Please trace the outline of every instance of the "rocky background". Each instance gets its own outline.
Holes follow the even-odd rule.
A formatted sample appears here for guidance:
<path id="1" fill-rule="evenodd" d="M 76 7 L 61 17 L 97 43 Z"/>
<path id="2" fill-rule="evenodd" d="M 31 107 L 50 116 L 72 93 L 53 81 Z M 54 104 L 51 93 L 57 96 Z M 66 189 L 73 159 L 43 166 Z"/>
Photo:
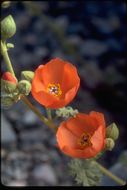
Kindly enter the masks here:
<path id="1" fill-rule="evenodd" d="M 120 132 L 120 136 L 113 151 L 107 153 L 99 160 L 103 165 L 122 178 L 127 180 L 127 89 L 127 78 L 126 45 L 126 31 L 125 18 L 126 8 L 124 2 L 104 1 L 100 2 L 94 1 L 74 1 L 70 2 L 64 1 L 32 1 L 17 2 L 13 1 L 8 8 L 2 8 L 2 18 L 10 14 L 14 17 L 17 27 L 16 35 L 8 41 L 14 43 L 15 48 L 10 50 L 9 53 L 17 76 L 20 80 L 20 73 L 24 70 L 30 70 L 34 71 L 39 65 L 45 63 L 54 57 L 59 57 L 65 60 L 72 62 L 78 69 L 81 80 L 81 85 L 78 93 L 75 99 L 70 105 L 78 109 L 82 112 L 88 113 L 92 110 L 103 112 L 108 126 L 111 122 L 115 121 L 119 128 Z M 33 112 L 31 111 L 20 101 L 9 109 L 2 108 L 1 117 L 1 143 L 2 141 L 1 154 L 2 159 L 1 178 L 2 184 L 9 186 L 76 186 L 74 179 L 69 175 L 67 164 L 70 158 L 62 154 L 56 146 L 56 140 L 53 132 L 43 125 Z M 101 184 L 105 186 L 110 185 L 118 185 L 107 177 L 103 177 Z M 33 100 L 30 94 L 29 98 L 38 108 L 41 112 L 45 114 L 43 107 Z M 6 70 L 3 60 L 2 61 L 2 73 Z"/>

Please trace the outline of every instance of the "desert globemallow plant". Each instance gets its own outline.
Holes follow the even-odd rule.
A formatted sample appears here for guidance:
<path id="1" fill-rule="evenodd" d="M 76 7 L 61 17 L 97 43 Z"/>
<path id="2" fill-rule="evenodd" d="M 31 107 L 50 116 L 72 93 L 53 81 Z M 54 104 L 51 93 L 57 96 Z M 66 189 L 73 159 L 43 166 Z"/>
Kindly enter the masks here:
<path id="1" fill-rule="evenodd" d="M 54 137 L 56 137 L 57 146 L 58 150 L 62 152 L 66 156 L 68 156 L 72 159 L 68 165 L 69 171 L 75 178 L 76 182 L 84 186 L 89 186 L 98 185 L 100 181 L 103 174 L 108 175 L 110 177 L 120 185 L 125 185 L 126 182 L 113 174 L 96 161 L 97 159 L 109 150 L 110 152 L 115 146 L 115 142 L 118 138 L 119 134 L 118 128 L 114 122 L 108 126 L 107 125 L 104 116 L 104 114 L 93 110 L 88 114 L 82 113 L 78 109 L 74 109 L 68 105 L 73 101 L 77 94 L 80 86 L 80 75 L 78 74 L 78 70 L 73 64 L 66 60 L 59 58 L 53 58 L 46 63 L 45 64 L 37 65 L 35 71 L 21 71 L 21 77 L 16 77 L 15 73 L 8 54 L 8 50 L 11 48 L 15 48 L 13 44 L 8 45 L 7 41 L 16 33 L 16 24 L 12 16 L 10 15 L 1 21 L 1 53 L 7 68 L 6 72 L 3 72 L 1 79 L 1 102 L 3 107 L 10 108 L 12 105 L 17 103 L 18 101 L 22 101 L 37 115 L 40 120 L 52 130 L 54 131 Z M 41 113 L 29 100 L 29 93 L 46 110 L 47 114 L 46 116 Z M 59 123 L 59 118 L 60 117 L 64 120 Z M 58 121 L 55 122 L 57 117 Z M 54 113 L 52 116 L 52 112 Z"/>

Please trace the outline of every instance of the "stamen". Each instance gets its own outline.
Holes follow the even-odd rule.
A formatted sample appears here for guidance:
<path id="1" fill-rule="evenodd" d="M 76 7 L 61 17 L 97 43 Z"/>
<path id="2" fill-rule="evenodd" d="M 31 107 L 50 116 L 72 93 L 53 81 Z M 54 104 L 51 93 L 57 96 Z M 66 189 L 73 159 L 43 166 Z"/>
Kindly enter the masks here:
<path id="1" fill-rule="evenodd" d="M 48 84 L 47 91 L 49 93 L 55 96 L 59 97 L 62 93 L 61 89 L 60 88 L 60 84 Z"/>
<path id="2" fill-rule="evenodd" d="M 84 147 L 89 146 L 93 145 L 92 144 L 90 140 L 91 138 L 90 134 L 86 133 L 83 133 L 79 139 L 78 140 L 78 145 L 80 145 L 80 148 L 84 149 Z"/>

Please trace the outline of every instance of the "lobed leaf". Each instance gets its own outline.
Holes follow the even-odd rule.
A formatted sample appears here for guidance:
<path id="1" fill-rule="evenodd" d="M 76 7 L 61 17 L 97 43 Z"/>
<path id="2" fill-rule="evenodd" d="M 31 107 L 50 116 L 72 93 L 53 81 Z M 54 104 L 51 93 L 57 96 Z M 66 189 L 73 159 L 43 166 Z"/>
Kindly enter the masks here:
<path id="1" fill-rule="evenodd" d="M 86 160 L 77 159 L 73 159 L 73 161 L 72 159 L 68 165 L 69 165 L 69 171 L 70 175 L 71 175 L 76 179 L 74 180 L 78 183 L 77 184 L 85 186 L 95 186 L 99 185 L 101 177 L 102 177 L 102 174 L 98 167 L 92 162 L 92 159 Z"/>

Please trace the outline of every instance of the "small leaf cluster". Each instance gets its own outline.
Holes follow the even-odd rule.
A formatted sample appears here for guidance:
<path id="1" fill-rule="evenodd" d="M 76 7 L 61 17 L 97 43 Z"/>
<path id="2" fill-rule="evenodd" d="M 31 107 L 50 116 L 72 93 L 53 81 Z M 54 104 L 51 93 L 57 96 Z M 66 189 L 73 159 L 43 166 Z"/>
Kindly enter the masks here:
<path id="1" fill-rule="evenodd" d="M 78 183 L 77 184 L 85 186 L 95 186 L 99 185 L 101 177 L 102 177 L 102 174 L 100 170 L 94 163 L 91 159 L 82 160 L 80 159 L 72 159 L 69 164 L 69 169 L 70 175 L 71 175 L 76 179 L 74 180 Z"/>
<path id="2" fill-rule="evenodd" d="M 70 106 L 66 106 L 68 107 L 64 107 L 56 110 L 56 113 L 57 117 L 62 117 L 66 119 L 70 117 L 75 116 L 78 112 L 78 110 L 76 109 L 74 109 Z"/>

